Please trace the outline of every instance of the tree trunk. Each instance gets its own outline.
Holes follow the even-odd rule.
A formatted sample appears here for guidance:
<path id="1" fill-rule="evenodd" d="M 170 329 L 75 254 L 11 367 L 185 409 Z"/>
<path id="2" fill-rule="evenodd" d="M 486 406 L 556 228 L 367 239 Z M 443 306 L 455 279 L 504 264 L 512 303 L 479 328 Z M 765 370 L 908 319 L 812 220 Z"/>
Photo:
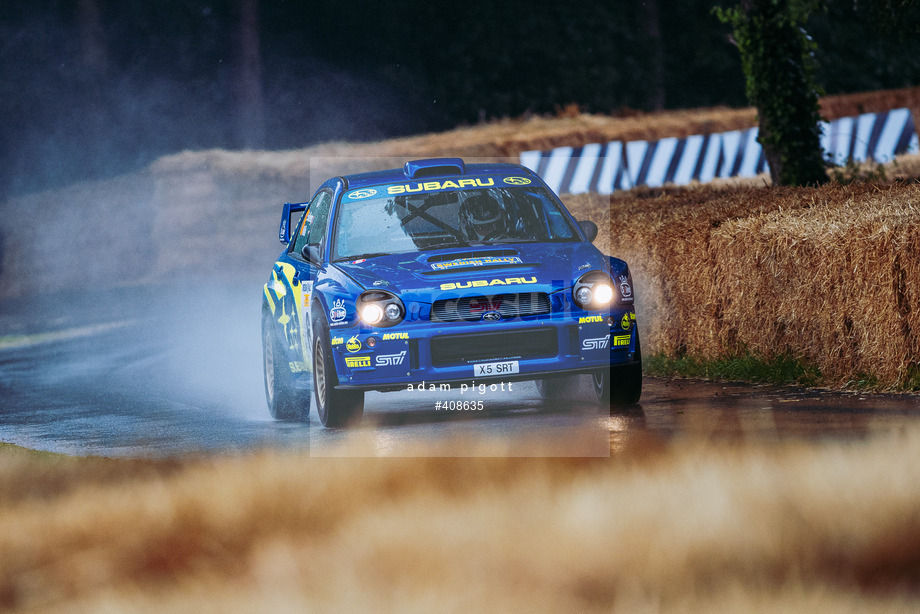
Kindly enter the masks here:
<path id="1" fill-rule="evenodd" d="M 91 76 L 103 76 L 108 70 L 108 56 L 104 39 L 101 17 L 97 0 L 79 0 L 77 8 L 81 48 L 81 62 L 84 69 Z"/>
<path id="2" fill-rule="evenodd" d="M 820 141 L 819 99 L 814 82 L 813 45 L 802 27 L 807 16 L 806 5 L 792 5 L 789 0 L 743 0 L 736 9 L 720 12 L 721 19 L 732 24 L 745 75 L 748 100 L 757 108 L 759 123 L 759 140 L 764 150 L 774 185 L 816 185 L 828 181 Z"/>
<path id="3" fill-rule="evenodd" d="M 650 65 L 650 80 L 648 88 L 648 103 L 651 109 L 655 111 L 664 110 L 666 98 L 664 71 L 664 57 L 660 24 L 658 0 L 644 0 L 641 5 L 642 21 L 645 32 L 649 40 Z"/>
<path id="4" fill-rule="evenodd" d="M 247 149 L 259 149 L 265 147 L 265 129 L 262 87 L 260 43 L 258 16 L 258 0 L 238 0 L 239 23 L 237 49 L 238 53 L 238 65 L 235 79 L 236 101 L 236 138 L 240 146 Z"/>

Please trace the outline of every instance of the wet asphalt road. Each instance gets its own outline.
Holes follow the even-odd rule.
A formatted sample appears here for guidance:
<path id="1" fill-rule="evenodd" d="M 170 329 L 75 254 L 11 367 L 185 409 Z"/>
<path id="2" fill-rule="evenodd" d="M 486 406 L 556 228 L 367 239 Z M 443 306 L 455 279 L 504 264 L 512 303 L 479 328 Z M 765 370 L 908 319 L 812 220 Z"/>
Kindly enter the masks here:
<path id="1" fill-rule="evenodd" d="M 513 383 L 511 390 L 479 391 L 368 393 L 364 424 L 353 432 L 323 429 L 312 409 L 309 424 L 277 422 L 269 417 L 264 401 L 259 326 L 261 283 L 252 280 L 233 283 L 190 283 L 186 286 L 143 286 L 0 301 L 0 441 L 37 449 L 78 455 L 137 456 L 219 452 L 240 453 L 267 447 L 306 450 L 317 456 L 345 454 L 401 455 L 436 454 L 440 448 L 453 455 L 466 453 L 455 442 L 485 435 L 503 455 L 604 456 L 616 451 L 632 435 L 653 433 L 667 440 L 684 436 L 751 439 L 853 437 L 914 422 L 920 417 L 920 397 L 909 395 L 844 394 L 783 388 L 647 378 L 641 404 L 611 417 L 597 412 L 587 380 L 578 383 L 566 407 L 544 402 L 532 382 Z M 436 411 L 436 402 L 481 402 L 480 411 Z M 352 438 L 359 438 L 361 447 L 342 447 Z"/>

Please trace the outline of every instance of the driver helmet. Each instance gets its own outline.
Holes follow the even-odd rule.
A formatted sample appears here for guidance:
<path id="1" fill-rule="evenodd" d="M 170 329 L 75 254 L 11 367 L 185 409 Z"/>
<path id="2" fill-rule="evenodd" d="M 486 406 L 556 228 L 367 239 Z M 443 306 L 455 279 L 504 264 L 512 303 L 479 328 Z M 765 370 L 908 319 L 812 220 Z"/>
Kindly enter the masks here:
<path id="1" fill-rule="evenodd" d="M 460 228 L 468 240 L 478 241 L 504 237 L 507 233 L 507 222 L 505 212 L 496 199 L 486 193 L 480 193 L 468 197 L 461 206 L 459 213 Z"/>

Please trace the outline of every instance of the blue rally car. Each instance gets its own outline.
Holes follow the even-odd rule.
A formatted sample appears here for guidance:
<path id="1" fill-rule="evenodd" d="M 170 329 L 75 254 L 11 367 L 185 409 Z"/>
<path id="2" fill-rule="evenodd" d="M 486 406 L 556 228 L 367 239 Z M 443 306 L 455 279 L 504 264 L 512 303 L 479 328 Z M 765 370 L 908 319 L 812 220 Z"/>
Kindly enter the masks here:
<path id="1" fill-rule="evenodd" d="M 456 157 L 410 161 L 401 169 L 335 177 L 323 183 L 309 203 L 284 204 L 279 237 L 287 246 L 275 264 L 263 293 L 262 324 L 265 389 L 270 414 L 277 419 L 306 420 L 314 392 L 319 418 L 324 426 L 355 425 L 363 415 L 365 390 L 389 391 L 503 382 L 536 379 L 545 396 L 561 396 L 566 375 L 590 373 L 601 404 L 635 404 L 641 395 L 642 373 L 631 276 L 625 261 L 604 255 L 591 244 L 599 230 L 592 221 L 576 221 L 544 182 L 528 168 L 510 164 L 466 164 Z"/>

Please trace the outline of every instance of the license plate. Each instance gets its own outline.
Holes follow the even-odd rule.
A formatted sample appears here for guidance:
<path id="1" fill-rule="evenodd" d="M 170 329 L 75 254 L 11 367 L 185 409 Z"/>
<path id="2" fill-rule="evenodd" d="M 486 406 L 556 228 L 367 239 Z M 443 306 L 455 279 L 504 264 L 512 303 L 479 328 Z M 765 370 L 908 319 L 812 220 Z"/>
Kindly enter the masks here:
<path id="1" fill-rule="evenodd" d="M 498 376 L 502 375 L 515 374 L 519 373 L 519 365 L 518 361 L 501 361 L 503 362 L 484 363 L 474 365 L 474 376 L 478 377 L 483 376 Z"/>

